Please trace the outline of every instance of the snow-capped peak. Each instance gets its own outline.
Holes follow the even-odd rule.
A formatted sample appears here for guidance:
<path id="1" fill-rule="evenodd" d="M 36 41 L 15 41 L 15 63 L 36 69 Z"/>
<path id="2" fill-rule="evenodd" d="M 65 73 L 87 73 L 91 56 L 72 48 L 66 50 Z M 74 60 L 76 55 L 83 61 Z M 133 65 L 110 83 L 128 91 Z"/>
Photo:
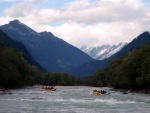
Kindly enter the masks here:
<path id="1" fill-rule="evenodd" d="M 86 53 L 93 58 L 98 60 L 102 60 L 107 58 L 111 56 L 121 50 L 127 43 L 125 41 L 124 43 L 120 43 L 117 45 L 112 45 L 112 46 L 108 44 L 107 44 L 100 46 L 95 47 L 95 46 L 90 47 L 84 46 L 83 45 L 80 49 L 84 52 Z"/>

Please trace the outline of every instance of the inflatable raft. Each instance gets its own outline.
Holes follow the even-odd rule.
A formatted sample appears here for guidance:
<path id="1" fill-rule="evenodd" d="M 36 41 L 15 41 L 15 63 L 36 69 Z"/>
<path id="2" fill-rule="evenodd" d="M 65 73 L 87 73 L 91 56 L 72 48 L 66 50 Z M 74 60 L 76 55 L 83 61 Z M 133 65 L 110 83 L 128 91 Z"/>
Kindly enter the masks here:
<path id="1" fill-rule="evenodd" d="M 106 94 L 107 92 L 104 90 L 93 90 L 92 95 L 99 96 L 102 94 Z"/>
<path id="2" fill-rule="evenodd" d="M 92 95 L 96 96 L 100 96 L 101 94 L 102 93 L 98 91 L 94 91 L 93 90 Z"/>
<path id="3" fill-rule="evenodd" d="M 42 86 L 41 91 L 56 91 L 56 88 L 52 87 Z"/>

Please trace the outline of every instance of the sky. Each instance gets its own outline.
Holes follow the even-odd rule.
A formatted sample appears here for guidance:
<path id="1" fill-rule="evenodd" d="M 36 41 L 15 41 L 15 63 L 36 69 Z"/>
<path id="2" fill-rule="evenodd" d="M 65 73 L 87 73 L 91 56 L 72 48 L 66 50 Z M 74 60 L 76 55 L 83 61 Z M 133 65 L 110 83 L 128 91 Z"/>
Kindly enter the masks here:
<path id="1" fill-rule="evenodd" d="M 73 45 L 79 48 L 83 46 L 100 46 L 105 44 L 116 45 L 121 42 L 129 42 L 145 31 L 150 31 L 150 0 L 0 0 L 0 25 L 8 24 L 11 20 L 17 19 L 31 28 L 37 32 L 47 31 L 52 32 L 55 36 L 60 38 Z"/>

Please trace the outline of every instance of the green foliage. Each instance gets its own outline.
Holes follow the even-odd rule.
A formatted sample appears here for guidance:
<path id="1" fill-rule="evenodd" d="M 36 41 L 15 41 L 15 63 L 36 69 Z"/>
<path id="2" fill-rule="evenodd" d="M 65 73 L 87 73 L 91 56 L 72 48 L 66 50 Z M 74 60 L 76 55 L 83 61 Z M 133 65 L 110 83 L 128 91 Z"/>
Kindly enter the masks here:
<path id="1" fill-rule="evenodd" d="M 107 86 L 107 82 L 106 75 L 105 71 L 99 70 L 93 75 L 88 77 L 85 77 L 77 78 L 77 85 L 79 85 L 92 86 L 97 87 L 103 87 Z"/>
<path id="2" fill-rule="evenodd" d="M 147 45 L 140 48 L 141 49 L 136 49 L 131 52 L 127 55 L 116 60 L 112 61 L 106 70 L 107 80 L 109 85 L 113 86 L 115 88 L 135 89 L 150 89 L 150 54 L 150 45 Z"/>
<path id="3" fill-rule="evenodd" d="M 27 64 L 26 60 L 24 59 L 23 54 L 18 52 L 14 52 L 14 50 L 10 48 L 5 48 L 7 47 L 0 46 L 0 78 L 0 85 L 1 87 L 12 88 L 22 87 L 28 85 L 32 85 L 37 83 L 41 83 L 41 73 L 38 69 Z"/>
<path id="4" fill-rule="evenodd" d="M 63 73 L 46 73 L 44 76 L 44 80 L 43 84 L 46 85 L 60 85 L 67 86 L 71 86 L 76 84 L 76 78 L 73 76 L 69 74 Z"/>
<path id="5" fill-rule="evenodd" d="M 0 31 L 0 44 L 1 44 L 6 47 L 11 48 L 16 52 L 20 52 L 23 53 L 24 58 L 25 58 L 30 65 L 34 65 L 38 67 L 38 70 L 39 68 L 42 72 L 46 72 L 32 57 L 24 45 L 20 42 L 18 42 L 12 39 L 5 33 L 1 30 Z"/>
<path id="6" fill-rule="evenodd" d="M 1 59 L 0 66 L 0 87 L 11 88 L 17 88 L 25 86 L 37 84 L 52 85 L 65 85 L 63 86 L 70 85 L 76 85 L 76 78 L 73 76 L 69 74 L 63 73 L 42 73 L 42 72 L 38 70 L 38 68 L 34 66 L 30 66 L 24 58 L 22 53 L 16 52 L 14 52 L 14 50 L 10 48 L 7 48 L 3 46 L 0 46 L 0 61 Z"/>
<path id="7" fill-rule="evenodd" d="M 36 66 L 31 66 L 30 68 L 30 72 L 29 72 L 31 77 L 29 78 L 33 81 L 30 83 L 35 84 L 42 84 L 44 81 L 43 73 L 40 71 L 39 70 Z"/>
<path id="8" fill-rule="evenodd" d="M 77 78 L 76 81 L 76 85 L 88 86 L 92 86 L 92 80 L 90 75 L 89 77 L 85 77 Z"/>
<path id="9" fill-rule="evenodd" d="M 92 86 L 99 87 L 106 86 L 106 76 L 104 71 L 100 70 L 99 70 L 92 76 L 91 80 L 92 78 Z"/>
<path id="10" fill-rule="evenodd" d="M 94 74 L 93 75 L 88 77 L 76 78 L 73 76 L 69 74 L 63 73 L 42 73 L 42 72 L 38 70 L 38 68 L 34 66 L 30 66 L 24 58 L 22 53 L 18 52 L 15 52 L 13 49 L 4 47 L 5 46 L 0 45 L 0 87 L 13 88 L 23 87 L 24 86 L 37 84 L 50 85 L 61 85 L 65 86 L 72 85 L 82 85 L 100 87 L 111 86 L 115 88 L 132 89 L 150 89 L 150 45 L 147 45 L 142 47 L 138 49 L 134 49 L 128 54 L 122 57 L 111 62 L 105 71 L 101 70 L 99 70 Z"/>

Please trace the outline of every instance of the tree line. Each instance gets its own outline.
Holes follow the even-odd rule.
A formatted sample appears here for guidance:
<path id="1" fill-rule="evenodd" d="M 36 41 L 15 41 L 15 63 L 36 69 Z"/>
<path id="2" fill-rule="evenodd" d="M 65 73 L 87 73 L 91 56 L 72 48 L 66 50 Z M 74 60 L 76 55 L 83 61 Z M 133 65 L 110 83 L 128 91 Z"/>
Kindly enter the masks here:
<path id="1" fill-rule="evenodd" d="M 115 88 L 132 89 L 150 89 L 150 44 L 148 45 L 146 45 L 138 49 L 135 49 L 133 50 L 128 54 L 127 55 L 113 61 L 111 63 L 107 69 L 106 71 L 107 75 L 107 81 L 108 85 L 113 86 Z"/>
<path id="2" fill-rule="evenodd" d="M 18 52 L 15 52 L 13 49 L 5 47 L 1 45 L 0 46 L 0 86 L 2 87 L 11 88 L 22 87 L 26 85 L 32 85 L 36 83 L 41 83 L 41 72 L 34 66 L 30 66 L 24 58 L 22 53 Z"/>
<path id="3" fill-rule="evenodd" d="M 29 65 L 23 56 L 23 54 L 19 52 L 15 52 L 12 48 L 5 47 L 1 45 L 0 46 L 0 61 L 1 59 L 0 66 L 0 87 L 11 88 L 18 88 L 22 87 L 27 86 L 38 84 L 47 85 L 65 85 L 63 86 L 70 85 L 75 85 L 76 81 L 76 78 L 73 76 L 69 74 L 65 73 L 46 73 L 39 71 L 39 69 L 35 66 L 33 66 Z"/>
<path id="4" fill-rule="evenodd" d="M 148 44 L 138 49 L 134 49 L 128 54 L 120 58 L 113 60 L 105 70 L 98 70 L 96 73 L 89 77 L 82 78 L 80 79 L 81 85 L 83 82 L 83 84 L 92 86 L 103 87 L 107 86 L 112 87 L 116 89 L 131 89 L 135 90 L 140 89 L 150 90 L 150 44 Z"/>
<path id="5" fill-rule="evenodd" d="M 150 89 L 150 45 L 146 45 L 138 49 L 134 49 L 128 54 L 111 62 L 108 67 L 104 70 L 99 70 L 94 74 L 90 76 L 86 77 L 76 78 L 75 76 L 65 73 L 58 73 L 54 72 L 48 73 L 41 72 L 37 67 L 29 65 L 21 52 L 16 52 L 11 48 L 5 47 L 2 45 L 0 45 L 0 87 L 11 88 L 18 88 L 26 86 L 38 84 L 47 85 L 61 85 L 65 86 L 70 85 L 82 85 L 99 87 L 103 87 L 107 86 L 120 89 L 120 88 L 125 89 Z"/>

